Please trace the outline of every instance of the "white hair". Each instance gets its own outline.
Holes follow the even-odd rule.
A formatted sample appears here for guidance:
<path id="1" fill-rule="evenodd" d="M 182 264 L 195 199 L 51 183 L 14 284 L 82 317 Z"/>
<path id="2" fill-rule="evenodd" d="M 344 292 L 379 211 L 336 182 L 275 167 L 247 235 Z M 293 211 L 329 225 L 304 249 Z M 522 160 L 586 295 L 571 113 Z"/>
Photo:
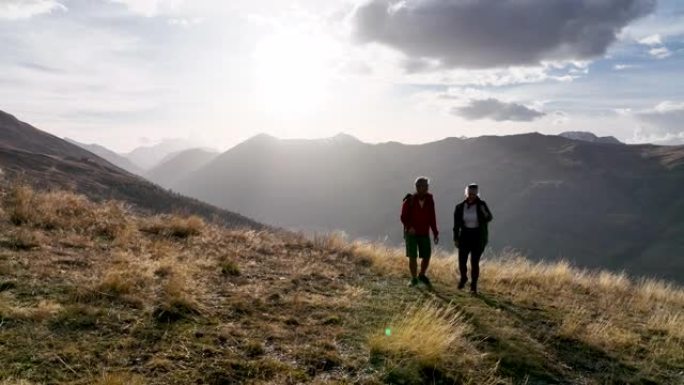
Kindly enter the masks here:
<path id="1" fill-rule="evenodd" d="M 464 194 L 465 197 L 467 198 L 469 194 L 468 193 L 471 188 L 477 190 L 477 196 L 480 197 L 479 190 L 479 185 L 475 184 L 476 183 L 471 183 L 465 187 Z"/>
<path id="2" fill-rule="evenodd" d="M 423 176 L 419 176 L 419 177 L 415 179 L 415 184 L 417 185 L 419 182 L 424 181 L 429 185 L 430 183 L 430 181 L 428 177 Z"/>

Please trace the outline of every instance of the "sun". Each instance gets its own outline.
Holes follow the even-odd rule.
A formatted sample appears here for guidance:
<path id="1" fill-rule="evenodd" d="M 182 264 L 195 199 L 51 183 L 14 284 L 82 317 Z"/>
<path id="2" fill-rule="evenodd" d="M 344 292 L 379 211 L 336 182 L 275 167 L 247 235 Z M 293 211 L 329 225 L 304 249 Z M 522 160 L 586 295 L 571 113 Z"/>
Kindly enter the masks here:
<path id="1" fill-rule="evenodd" d="M 272 35 L 260 41 L 255 49 L 254 58 L 255 95 L 259 109 L 283 118 L 299 117 L 317 112 L 324 103 L 327 97 L 328 85 L 331 78 L 330 54 L 331 50 L 330 44 L 320 37 L 310 36 L 295 31 L 285 31 Z"/>

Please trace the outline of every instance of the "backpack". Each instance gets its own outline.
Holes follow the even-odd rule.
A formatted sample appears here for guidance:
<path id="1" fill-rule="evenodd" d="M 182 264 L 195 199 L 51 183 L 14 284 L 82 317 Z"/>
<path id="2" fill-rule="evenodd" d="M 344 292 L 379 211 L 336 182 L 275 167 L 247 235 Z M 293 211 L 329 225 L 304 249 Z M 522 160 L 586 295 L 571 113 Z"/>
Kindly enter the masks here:
<path id="1" fill-rule="evenodd" d="M 415 194 L 409 193 L 407 194 L 406 194 L 402 201 L 402 205 L 404 202 L 408 202 L 409 206 L 413 206 L 414 200 L 413 201 L 414 195 Z M 405 240 L 406 237 L 406 229 L 403 229 L 403 234 Z"/>

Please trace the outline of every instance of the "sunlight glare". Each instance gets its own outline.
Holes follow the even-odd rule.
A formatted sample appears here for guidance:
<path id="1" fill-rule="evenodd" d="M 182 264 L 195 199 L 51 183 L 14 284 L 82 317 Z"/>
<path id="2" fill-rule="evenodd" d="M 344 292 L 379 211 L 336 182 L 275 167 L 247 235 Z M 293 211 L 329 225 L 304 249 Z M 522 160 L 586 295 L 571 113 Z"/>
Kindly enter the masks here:
<path id="1" fill-rule="evenodd" d="M 266 38 L 259 43 L 254 53 L 255 65 L 254 69 L 255 83 L 255 90 L 257 101 L 263 111 L 285 118 L 299 117 L 316 111 L 324 104 L 328 84 L 331 76 L 330 61 L 331 44 L 324 39 L 295 32 L 282 32 Z"/>

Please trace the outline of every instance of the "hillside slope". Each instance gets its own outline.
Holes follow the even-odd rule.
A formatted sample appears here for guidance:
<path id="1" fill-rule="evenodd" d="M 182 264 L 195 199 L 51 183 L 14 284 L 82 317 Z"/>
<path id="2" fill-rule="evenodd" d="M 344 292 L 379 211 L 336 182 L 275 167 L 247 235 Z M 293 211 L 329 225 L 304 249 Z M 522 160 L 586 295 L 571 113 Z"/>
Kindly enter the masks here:
<path id="1" fill-rule="evenodd" d="M 342 230 L 354 237 L 385 240 L 398 244 L 402 239 L 402 229 L 398 219 L 402 196 L 413 189 L 415 176 L 426 175 L 432 179 L 431 191 L 435 194 L 438 224 L 448 248 L 450 244 L 454 205 L 462 199 L 465 185 L 477 181 L 495 216 L 491 231 L 492 246 L 496 249 L 515 247 L 535 259 L 567 258 L 582 266 L 626 270 L 632 274 L 664 277 L 684 282 L 684 229 L 684 195 L 680 194 L 684 181 L 684 147 L 633 146 L 593 143 L 537 134 L 526 134 L 503 137 L 452 138 L 422 145 L 403 145 L 398 143 L 368 144 L 355 140 L 283 140 L 261 135 L 241 144 L 226 152 L 175 186 L 174 190 L 274 225 L 310 230 Z"/>
<path id="2" fill-rule="evenodd" d="M 183 179 L 214 159 L 219 153 L 199 148 L 182 151 L 170 157 L 143 174 L 145 178 L 164 187 L 170 188 L 176 185 L 177 182 Z"/>
<path id="3" fill-rule="evenodd" d="M 115 166 L 107 161 L 84 149 L 59 138 L 39 130 L 26 123 L 20 121 L 15 117 L 0 111 L 0 183 L 19 179 L 24 183 L 44 188 L 65 188 L 84 194 L 93 199 L 100 200 L 114 199 L 124 201 L 139 209 L 155 213 L 173 213 L 177 212 L 200 215 L 208 219 L 214 219 L 231 226 L 260 228 L 262 225 L 238 214 L 214 207 L 208 204 L 170 192 L 141 178 Z"/>
<path id="4" fill-rule="evenodd" d="M 482 270 L 481 295 L 474 297 L 454 289 L 453 257 L 436 256 L 432 269 L 435 291 L 405 287 L 405 260 L 398 251 L 365 244 L 349 244 L 333 236 L 308 240 L 296 234 L 231 230 L 208 225 L 197 218 L 135 216 L 116 204 L 99 205 L 65 192 L 35 193 L 22 187 L 3 192 L 0 220 L 0 384 L 70 383 L 75 384 L 296 384 L 300 383 L 359 384 L 675 384 L 684 382 L 684 290 L 655 281 L 632 282 L 624 276 L 575 270 L 566 264 L 535 264 L 516 256 L 487 261 Z"/>
<path id="5" fill-rule="evenodd" d="M 90 152 L 120 168 L 136 175 L 143 175 L 143 170 L 125 157 L 103 146 L 96 144 L 86 144 L 67 138 L 63 139 L 82 148 Z"/>

